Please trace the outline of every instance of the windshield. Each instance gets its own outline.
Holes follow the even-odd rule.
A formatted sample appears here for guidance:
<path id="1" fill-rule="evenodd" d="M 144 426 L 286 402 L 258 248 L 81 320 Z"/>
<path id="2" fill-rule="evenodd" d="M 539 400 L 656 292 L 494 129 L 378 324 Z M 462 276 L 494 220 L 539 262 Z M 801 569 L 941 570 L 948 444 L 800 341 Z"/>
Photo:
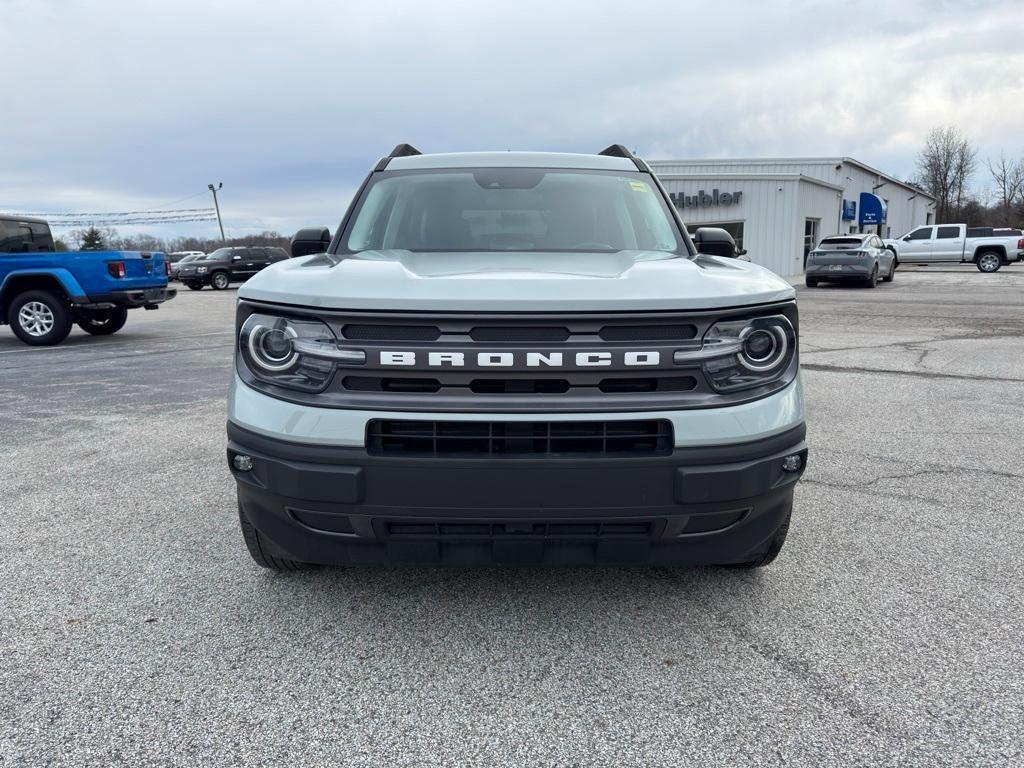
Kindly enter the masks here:
<path id="1" fill-rule="evenodd" d="M 684 250 L 664 200 L 647 175 L 628 173 L 520 168 L 467 169 L 395 172 L 379 175 L 364 193 L 343 242 L 342 251 L 401 249 L 418 252 L 451 251 L 516 252 L 528 251 L 611 252 L 636 249 L 675 252 Z"/>

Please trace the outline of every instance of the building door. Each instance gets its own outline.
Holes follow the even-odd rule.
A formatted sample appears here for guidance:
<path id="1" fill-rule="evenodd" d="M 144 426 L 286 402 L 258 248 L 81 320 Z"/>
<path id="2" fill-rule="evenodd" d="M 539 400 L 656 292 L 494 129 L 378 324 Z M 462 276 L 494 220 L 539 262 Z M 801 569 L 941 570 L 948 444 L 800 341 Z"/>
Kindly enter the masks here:
<path id="1" fill-rule="evenodd" d="M 809 252 L 817 245 L 819 239 L 820 219 L 815 219 L 809 218 L 805 220 L 805 226 L 803 252 L 803 263 L 805 269 Z"/>

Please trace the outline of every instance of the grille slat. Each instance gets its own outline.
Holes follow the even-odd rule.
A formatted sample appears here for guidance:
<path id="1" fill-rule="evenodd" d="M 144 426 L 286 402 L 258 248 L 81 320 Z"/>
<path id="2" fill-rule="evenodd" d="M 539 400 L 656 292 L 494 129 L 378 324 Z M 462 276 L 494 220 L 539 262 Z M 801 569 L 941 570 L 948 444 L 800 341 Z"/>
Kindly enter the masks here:
<path id="1" fill-rule="evenodd" d="M 350 340 L 385 341 L 434 341 L 441 337 L 441 329 L 436 326 L 426 326 L 347 324 L 342 327 L 342 336 Z"/>
<path id="2" fill-rule="evenodd" d="M 370 455 L 471 457 L 488 456 L 552 456 L 585 457 L 649 455 L 667 455 L 672 451 L 673 440 L 671 423 L 665 420 L 574 422 L 462 422 L 378 420 L 370 420 L 367 429 L 367 448 Z"/>
<path id="3" fill-rule="evenodd" d="M 604 341 L 672 341 L 693 339 L 697 334 L 696 326 L 687 324 L 683 325 L 660 324 L 658 325 L 609 325 L 602 328 L 598 334 Z"/>

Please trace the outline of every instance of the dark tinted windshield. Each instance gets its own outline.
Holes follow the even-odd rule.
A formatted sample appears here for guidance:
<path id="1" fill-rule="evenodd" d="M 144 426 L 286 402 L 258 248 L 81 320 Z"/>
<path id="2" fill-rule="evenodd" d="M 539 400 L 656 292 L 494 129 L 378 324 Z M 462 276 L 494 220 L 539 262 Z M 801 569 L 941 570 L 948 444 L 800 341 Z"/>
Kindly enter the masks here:
<path id="1" fill-rule="evenodd" d="M 646 175 L 627 173 L 516 168 L 479 169 L 394 172 L 381 175 L 366 189 L 343 242 L 342 251 L 401 249 L 413 251 L 557 251 L 608 252 L 637 249 L 676 252 L 684 249 L 663 198 Z"/>

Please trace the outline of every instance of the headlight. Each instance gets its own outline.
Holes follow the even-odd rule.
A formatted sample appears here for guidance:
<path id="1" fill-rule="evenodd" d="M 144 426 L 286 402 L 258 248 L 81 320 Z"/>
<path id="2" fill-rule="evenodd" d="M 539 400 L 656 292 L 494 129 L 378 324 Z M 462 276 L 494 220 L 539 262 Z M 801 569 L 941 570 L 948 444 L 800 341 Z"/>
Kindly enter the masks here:
<path id="1" fill-rule="evenodd" d="M 361 350 L 338 349 L 336 337 L 327 325 L 317 320 L 295 319 L 254 313 L 245 320 L 239 335 L 239 353 L 246 367 L 257 379 L 283 387 L 310 392 L 320 392 L 327 384 L 337 364 L 358 365 L 365 363 L 365 353 Z"/>
<path id="2" fill-rule="evenodd" d="M 675 363 L 682 364 L 699 362 L 709 382 L 718 392 L 729 392 L 771 384 L 784 378 L 796 354 L 796 336 L 792 325 L 786 316 L 778 315 L 744 320 L 730 320 L 716 323 L 706 332 L 700 350 L 675 352 Z"/>
<path id="3" fill-rule="evenodd" d="M 196 272 L 199 274 L 205 274 L 208 270 L 208 268 L 204 266 L 200 266 L 196 268 Z"/>

